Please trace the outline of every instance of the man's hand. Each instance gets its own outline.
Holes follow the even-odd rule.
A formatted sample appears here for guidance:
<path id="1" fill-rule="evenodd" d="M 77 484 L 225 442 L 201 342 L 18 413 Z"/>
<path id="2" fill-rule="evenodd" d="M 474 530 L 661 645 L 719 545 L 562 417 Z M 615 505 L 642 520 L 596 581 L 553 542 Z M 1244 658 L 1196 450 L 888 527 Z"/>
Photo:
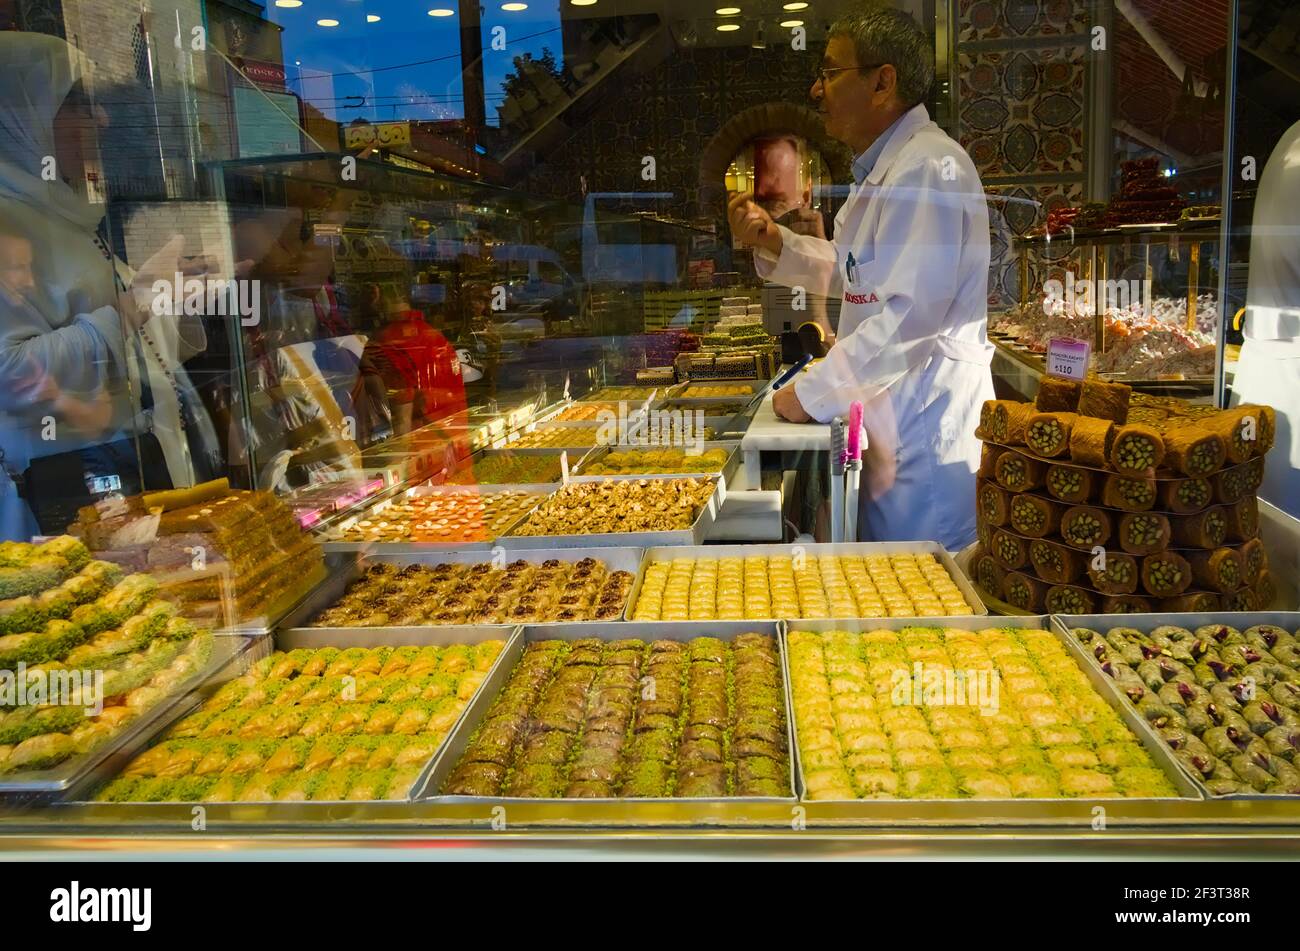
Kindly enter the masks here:
<path id="1" fill-rule="evenodd" d="M 806 412 L 795 390 L 793 382 L 776 391 L 773 396 L 773 408 L 777 416 L 790 422 L 797 423 L 807 423 L 813 421 L 812 417 Z"/>
<path id="2" fill-rule="evenodd" d="M 175 283 L 178 272 L 183 280 L 189 277 L 204 277 L 213 269 L 213 263 L 205 257 L 185 258 L 181 256 L 186 240 L 184 235 L 176 234 L 162 248 L 143 263 L 133 276 L 131 286 L 126 294 L 121 295 L 122 313 L 133 331 L 138 329 L 154 316 L 151 305 L 155 296 L 154 285 L 156 281 L 165 281 L 169 286 Z"/>
<path id="3" fill-rule="evenodd" d="M 768 213 L 753 201 L 753 195 L 750 191 L 736 195 L 728 203 L 728 217 L 733 235 L 737 240 L 755 247 L 762 248 L 779 257 L 783 247 L 783 242 L 779 228 Z"/>
<path id="4" fill-rule="evenodd" d="M 821 213 L 813 209 L 805 207 L 801 207 L 795 211 L 795 219 L 789 226 L 791 231 L 800 235 L 804 235 L 826 240 L 824 221 Z"/>

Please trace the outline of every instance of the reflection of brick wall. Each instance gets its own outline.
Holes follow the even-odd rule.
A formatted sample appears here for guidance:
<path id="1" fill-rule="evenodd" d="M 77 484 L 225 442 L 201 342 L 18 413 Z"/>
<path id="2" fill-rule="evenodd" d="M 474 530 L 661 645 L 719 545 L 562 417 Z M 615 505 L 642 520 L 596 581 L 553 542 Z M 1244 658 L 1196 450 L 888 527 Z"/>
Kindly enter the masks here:
<path id="1" fill-rule="evenodd" d="M 1040 209 L 1026 204 L 1008 204 L 1004 215 L 991 214 L 995 229 L 989 288 L 989 305 L 999 309 L 1019 300 L 1019 271 L 1009 238 L 1041 223 L 1053 208 L 1082 203 L 1085 186 L 1088 51 L 1086 6 L 1064 0 L 1016 0 L 1013 4 L 988 0 L 959 0 L 957 50 L 958 138 L 969 151 L 989 192 L 1039 203 Z M 1044 277 L 1035 267 L 1030 279 L 1036 284 Z"/>
<path id="2" fill-rule="evenodd" d="M 188 45 L 193 27 L 202 25 L 202 0 L 158 0 L 150 4 L 154 77 L 150 81 L 145 34 L 138 5 L 117 0 L 64 0 L 66 39 L 86 53 L 95 64 L 93 88 L 96 101 L 108 114 L 110 125 L 99 134 L 101 156 L 111 198 L 159 198 L 192 193 L 189 161 L 191 122 L 186 110 L 184 92 L 189 80 L 181 74 L 186 65 L 174 44 L 177 20 Z M 196 62 L 200 87 L 206 79 L 201 56 Z"/>
<path id="3" fill-rule="evenodd" d="M 521 186 L 528 193 L 580 202 L 580 176 L 585 176 L 589 191 L 661 191 L 674 193 L 661 210 L 689 218 L 713 211 L 706 196 L 700 196 L 699 163 L 702 152 L 727 120 L 747 108 L 769 101 L 786 101 L 808 106 L 813 70 L 821 55 L 821 43 L 813 42 L 805 53 L 774 45 L 762 51 L 746 47 L 680 50 L 645 75 L 631 80 L 610 103 L 577 131 L 572 138 L 546 158 Z M 659 176 L 655 182 L 642 181 L 641 162 L 644 155 L 654 155 Z"/>

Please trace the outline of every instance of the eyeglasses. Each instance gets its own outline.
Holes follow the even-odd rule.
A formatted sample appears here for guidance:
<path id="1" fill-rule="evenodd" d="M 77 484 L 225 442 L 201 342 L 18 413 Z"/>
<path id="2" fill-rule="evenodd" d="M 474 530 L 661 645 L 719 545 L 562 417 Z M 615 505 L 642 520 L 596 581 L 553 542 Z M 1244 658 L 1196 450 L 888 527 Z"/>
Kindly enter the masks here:
<path id="1" fill-rule="evenodd" d="M 824 85 L 828 84 L 828 75 L 839 72 L 857 70 L 870 70 L 880 68 L 885 63 L 867 65 L 840 67 L 829 67 L 820 66 L 814 71 L 818 81 Z"/>

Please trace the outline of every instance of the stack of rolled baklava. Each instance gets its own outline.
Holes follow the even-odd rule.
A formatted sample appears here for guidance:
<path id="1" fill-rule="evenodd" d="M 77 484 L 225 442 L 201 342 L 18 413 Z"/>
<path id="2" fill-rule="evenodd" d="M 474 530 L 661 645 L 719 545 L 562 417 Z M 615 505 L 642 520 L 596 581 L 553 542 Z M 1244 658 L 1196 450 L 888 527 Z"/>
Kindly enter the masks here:
<path id="1" fill-rule="evenodd" d="M 1044 377 L 1034 404 L 992 399 L 983 406 L 978 436 L 985 441 L 976 488 L 979 544 L 970 569 L 983 593 L 1023 611 L 1077 614 L 1164 611 L 1260 610 L 1270 606 L 1276 592 L 1259 532 L 1258 489 L 1276 432 L 1276 416 L 1271 406 L 1243 405 L 1226 410 L 1134 394 L 1123 384 Z"/>

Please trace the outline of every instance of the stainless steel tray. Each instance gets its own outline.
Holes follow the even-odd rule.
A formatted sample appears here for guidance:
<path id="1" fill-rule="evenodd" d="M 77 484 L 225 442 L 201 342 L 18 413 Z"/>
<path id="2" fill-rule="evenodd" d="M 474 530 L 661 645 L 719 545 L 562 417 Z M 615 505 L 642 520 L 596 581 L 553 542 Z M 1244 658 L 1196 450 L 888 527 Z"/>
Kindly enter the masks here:
<path id="1" fill-rule="evenodd" d="M 343 553 L 331 556 L 329 578 L 287 616 L 281 626 L 282 631 L 303 632 L 331 631 L 355 635 L 361 632 L 371 632 L 379 636 L 392 631 L 412 633 L 446 629 L 445 625 L 430 625 L 406 627 L 309 627 L 310 621 L 326 608 L 334 605 L 370 561 L 397 564 L 477 564 L 504 557 L 508 560 L 522 560 L 535 565 L 561 554 L 564 561 L 577 561 L 588 556 L 602 561 L 609 570 L 637 571 L 643 555 L 642 549 L 633 547 L 578 548 L 566 549 L 562 553 L 543 550 L 496 551 L 446 551 L 428 550 L 393 551 L 386 546 L 361 555 Z M 473 625 L 478 628 L 513 629 L 517 624 Z M 601 622 L 576 622 L 583 624 L 592 624 Z"/>
<path id="2" fill-rule="evenodd" d="M 453 772 L 474 734 L 514 670 L 501 664 L 471 704 L 457 728 L 437 758 L 417 799 L 436 798 L 439 802 L 505 807 L 510 824 L 541 823 L 657 824 L 661 821 L 680 822 L 708 821 L 719 816 L 722 806 L 742 812 L 745 804 L 795 803 L 793 745 L 790 746 L 790 797 L 663 798 L 619 799 L 533 799 L 510 797 L 443 796 L 438 792 Z M 519 645 L 519 654 L 528 642 L 551 639 L 572 640 L 591 637 L 609 641 L 635 637 L 648 642 L 657 639 L 684 641 L 706 635 L 729 641 L 741 633 L 763 633 L 777 638 L 779 654 L 785 647 L 779 635 L 779 624 L 756 622 L 703 622 L 674 625 L 612 623 L 597 625 L 524 626 Z M 793 744 L 792 719 L 786 702 L 787 744 Z M 786 676 L 787 666 L 781 653 L 782 678 Z"/>
<path id="3" fill-rule="evenodd" d="M 1200 791 L 1186 777 L 1166 747 L 1136 711 L 1124 705 L 1103 673 L 1089 664 L 1084 651 L 1050 627 L 1048 615 L 1020 617 L 987 617 L 981 616 L 916 619 L 891 618 L 881 619 L 797 621 L 783 625 L 783 642 L 791 631 L 840 631 L 864 632 L 883 629 L 897 631 L 909 628 L 953 628 L 961 630 L 1020 629 L 1051 631 L 1063 642 L 1099 694 L 1115 709 L 1180 793 L 1180 797 L 1142 799 L 1138 798 L 984 799 L 812 800 L 805 797 L 804 775 L 796 743 L 794 760 L 798 769 L 800 801 L 829 820 L 859 824 L 883 822 L 913 825 L 983 825 L 1065 823 L 1092 824 L 1100 807 L 1107 818 L 1121 820 L 1161 821 L 1172 804 L 1204 801 Z M 794 721 L 793 689 L 788 668 L 783 672 L 794 735 L 797 742 L 798 726 Z M 788 665 L 788 643 L 783 643 L 782 657 Z"/>
<path id="4" fill-rule="evenodd" d="M 630 592 L 626 618 L 631 621 L 633 608 L 639 598 L 647 568 L 652 562 L 669 561 L 678 558 L 708 558 L 792 555 L 798 550 L 809 556 L 844 555 L 872 555 L 906 553 L 931 553 L 943 564 L 971 608 L 971 615 L 986 615 L 988 612 L 975 586 L 949 553 L 938 542 L 880 542 L 876 543 L 835 543 L 796 545 L 774 543 L 739 545 L 713 545 L 690 547 L 647 547 L 644 559 Z M 938 623 L 942 618 L 920 619 Z M 905 619 L 914 624 L 917 619 Z"/>
<path id="5" fill-rule="evenodd" d="M 1163 625 L 1171 625 L 1193 630 L 1204 625 L 1223 624 L 1243 631 L 1250 627 L 1265 624 L 1281 627 L 1293 633 L 1300 631 L 1300 612 L 1210 612 L 1204 613 L 1171 614 L 1163 613 L 1113 615 L 1052 615 L 1054 630 L 1066 639 L 1086 660 L 1087 664 L 1106 680 L 1121 703 L 1138 717 L 1142 716 L 1128 697 L 1102 669 L 1100 663 L 1091 652 L 1084 650 L 1071 633 L 1074 628 L 1090 628 L 1104 634 L 1113 627 L 1131 627 L 1145 633 Z M 1181 772 L 1206 799 L 1218 802 L 1294 802 L 1300 811 L 1300 797 L 1259 793 L 1213 794 L 1199 777 L 1195 775 L 1170 754 L 1170 758 Z M 1152 734 L 1163 749 L 1170 749 L 1153 729 Z"/>
<path id="6" fill-rule="evenodd" d="M 454 551 L 491 549 L 500 535 L 478 542 L 373 542 L 344 540 L 340 534 L 361 519 L 380 515 L 383 511 L 406 498 L 425 497 L 436 495 L 490 496 L 512 492 L 523 492 L 536 495 L 537 499 L 525 514 L 508 523 L 500 534 L 507 533 L 520 523 L 540 502 L 555 490 L 555 483 L 529 484 L 500 484 L 478 485 L 431 484 L 425 483 L 384 498 L 373 505 L 338 522 L 322 542 L 323 549 L 328 553 L 390 550 L 394 552 L 440 550 Z"/>
<path id="7" fill-rule="evenodd" d="M 622 476 L 586 475 L 585 470 L 611 453 L 617 451 L 651 451 L 654 447 L 628 446 L 601 446 L 586 455 L 576 469 L 572 469 L 571 481 L 599 481 L 605 479 L 619 479 L 634 478 L 638 479 L 659 478 L 660 474 L 638 474 Z M 661 475 L 692 475 L 697 477 L 720 476 L 728 483 L 732 481 L 740 463 L 739 441 L 709 441 L 702 443 L 703 450 L 722 449 L 727 451 L 727 457 L 719 468 L 711 472 L 687 473 L 665 473 Z"/>
<path id="8" fill-rule="evenodd" d="M 654 546 L 684 546 L 701 545 L 716 519 L 725 499 L 726 488 L 724 479 L 716 479 L 714 491 L 702 506 L 691 528 L 671 531 L 611 533 L 575 535 L 522 536 L 513 533 L 523 524 L 523 520 L 512 528 L 510 533 L 499 538 L 497 544 L 509 550 L 540 550 L 556 552 L 572 548 L 607 547 L 627 547 L 646 548 Z M 667 475 L 658 476 L 600 477 L 597 481 L 626 481 L 646 478 L 659 480 L 698 478 L 714 478 L 707 475 Z"/>
<path id="9" fill-rule="evenodd" d="M 253 663 L 277 650 L 301 648 L 474 644 L 490 640 L 503 640 L 507 643 L 441 746 L 445 747 L 464 722 L 465 715 L 497 673 L 508 653 L 519 653 L 519 628 L 449 626 L 440 628 L 362 630 L 344 635 L 332 630 L 287 631 L 262 640 L 258 649 L 231 660 L 176 708 L 161 727 L 169 726 L 197 709 L 225 683 L 244 674 Z M 422 788 L 438 753 L 434 754 L 421 770 L 403 800 L 360 802 L 320 801 L 297 803 L 257 802 L 201 803 L 206 818 L 212 821 L 272 822 L 336 821 L 347 818 L 348 813 L 365 806 L 391 810 L 409 804 L 412 791 Z M 119 817 L 119 821 L 176 821 L 179 817 L 192 816 L 196 803 L 183 802 L 153 803 L 102 803 L 85 800 L 103 783 L 113 778 L 152 743 L 153 737 L 137 737 L 135 742 L 117 749 L 111 762 L 105 762 L 98 774 L 79 784 L 72 797 L 78 805 L 102 815 Z"/>
<path id="10" fill-rule="evenodd" d="M 0 774 L 0 793 L 10 793 L 37 801 L 63 794 L 97 774 L 120 750 L 146 743 L 167 723 L 173 710 L 183 705 L 186 695 L 228 664 L 239 659 L 255 640 L 237 636 L 214 636 L 211 656 L 206 665 L 183 683 L 169 696 L 144 713 L 120 733 L 89 753 L 76 756 L 53 768 L 13 774 Z"/>

